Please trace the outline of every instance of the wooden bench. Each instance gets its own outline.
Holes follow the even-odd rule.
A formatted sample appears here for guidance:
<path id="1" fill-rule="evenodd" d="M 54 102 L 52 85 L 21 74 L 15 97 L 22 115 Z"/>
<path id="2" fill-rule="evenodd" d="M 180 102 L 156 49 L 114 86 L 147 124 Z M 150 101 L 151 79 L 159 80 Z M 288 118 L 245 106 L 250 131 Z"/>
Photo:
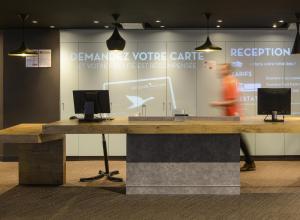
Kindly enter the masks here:
<path id="1" fill-rule="evenodd" d="M 42 128 L 43 124 L 22 124 L 5 129 L 0 130 L 0 143 L 13 143 L 18 144 L 19 172 L 19 184 L 26 185 L 60 185 L 65 184 L 66 178 L 66 158 L 65 135 L 59 134 L 42 134 Z"/>

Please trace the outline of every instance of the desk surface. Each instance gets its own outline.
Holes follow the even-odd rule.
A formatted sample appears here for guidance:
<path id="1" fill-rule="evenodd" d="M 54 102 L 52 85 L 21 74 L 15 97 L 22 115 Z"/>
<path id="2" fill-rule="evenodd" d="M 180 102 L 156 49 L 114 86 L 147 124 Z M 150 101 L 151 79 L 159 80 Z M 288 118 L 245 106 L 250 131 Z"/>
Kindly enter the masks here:
<path id="1" fill-rule="evenodd" d="M 0 142 L 7 143 L 42 143 L 54 140 L 62 139 L 63 137 L 64 136 L 59 134 L 55 135 L 50 135 L 42 134 L 42 128 L 43 124 L 19 124 L 21 125 L 14 126 L 6 129 L 0 130 Z"/>
<path id="2" fill-rule="evenodd" d="M 114 134 L 122 133 L 135 134 L 205 134 L 232 133 L 300 133 L 300 117 L 291 116 L 286 118 L 284 123 L 276 123 L 264 122 L 262 117 L 247 117 L 243 118 L 239 121 L 233 121 L 207 120 L 203 121 L 199 120 L 189 120 L 180 122 L 178 121 L 128 121 L 128 117 L 118 117 L 111 121 L 106 121 L 99 123 L 91 122 L 93 123 L 79 123 L 78 120 L 63 120 L 43 125 L 43 134 L 95 134 L 99 133 Z"/>

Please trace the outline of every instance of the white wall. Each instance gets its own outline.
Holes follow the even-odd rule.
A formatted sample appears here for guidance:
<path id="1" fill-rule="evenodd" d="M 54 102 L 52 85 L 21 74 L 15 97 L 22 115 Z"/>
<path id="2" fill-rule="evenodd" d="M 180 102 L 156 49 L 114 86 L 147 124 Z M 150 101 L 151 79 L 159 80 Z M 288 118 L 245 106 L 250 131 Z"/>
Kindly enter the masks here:
<path id="1" fill-rule="evenodd" d="M 171 115 L 174 108 L 184 109 L 191 115 L 220 115 L 220 111 L 210 107 L 209 102 L 220 98 L 220 81 L 216 70 L 210 70 L 205 62 L 215 63 L 233 62 L 243 64 L 234 70 L 243 86 L 250 91 L 243 90 L 241 96 L 245 115 L 256 115 L 256 93 L 253 85 L 258 83 L 263 87 L 292 87 L 292 97 L 293 101 L 292 110 L 295 114 L 300 114 L 300 82 L 297 76 L 300 69 L 297 56 L 264 55 L 258 56 L 232 56 L 231 48 L 291 48 L 295 33 L 290 31 L 273 30 L 216 31 L 211 34 L 211 38 L 214 43 L 223 48 L 220 52 L 197 54 L 199 59 L 178 56 L 180 51 L 184 56 L 186 52 L 194 52 L 194 48 L 205 40 L 206 36 L 204 32 L 196 30 L 148 31 L 121 31 L 122 36 L 126 39 L 126 46 L 123 53 L 113 54 L 103 59 L 84 59 L 73 56 L 84 53 L 88 55 L 104 54 L 108 53 L 105 42 L 111 34 L 111 30 L 62 30 L 61 37 L 61 118 L 67 118 L 74 114 L 72 90 L 77 89 L 101 89 L 105 88 L 110 90 L 112 116 L 123 115 Z M 293 155 L 300 154 L 300 139 L 297 135 L 271 134 L 246 134 L 253 155 Z M 67 155 L 102 155 L 100 145 L 101 138 L 97 135 L 75 135 L 68 136 Z M 125 135 L 108 135 L 110 155 L 126 155 Z M 147 59 L 143 56 L 136 58 L 136 52 L 148 52 Z M 161 56 L 151 60 L 151 52 L 159 53 Z M 130 108 L 134 102 L 138 104 L 136 108 Z"/>

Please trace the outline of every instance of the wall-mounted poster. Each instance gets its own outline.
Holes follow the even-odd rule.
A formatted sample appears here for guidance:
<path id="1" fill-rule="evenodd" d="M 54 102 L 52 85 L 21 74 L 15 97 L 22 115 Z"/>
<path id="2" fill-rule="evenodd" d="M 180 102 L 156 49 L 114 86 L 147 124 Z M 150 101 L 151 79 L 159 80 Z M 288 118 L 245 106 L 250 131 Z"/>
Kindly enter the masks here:
<path id="1" fill-rule="evenodd" d="M 51 49 L 38 49 L 34 51 L 36 51 L 38 52 L 38 56 L 26 57 L 26 67 L 29 68 L 37 68 L 41 67 L 44 68 L 51 67 Z"/>

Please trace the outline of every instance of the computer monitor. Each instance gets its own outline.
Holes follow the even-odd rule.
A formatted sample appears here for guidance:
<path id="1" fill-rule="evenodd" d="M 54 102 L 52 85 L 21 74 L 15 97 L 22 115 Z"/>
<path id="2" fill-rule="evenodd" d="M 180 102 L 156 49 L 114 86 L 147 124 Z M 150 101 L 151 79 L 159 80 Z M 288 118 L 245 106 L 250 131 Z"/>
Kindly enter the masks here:
<path id="1" fill-rule="evenodd" d="M 277 115 L 290 115 L 291 113 L 291 89 L 289 88 L 258 88 L 257 101 L 257 107 L 258 115 L 272 115 L 272 120 L 264 120 L 267 121 L 278 122 L 278 121 L 282 122 L 284 120 L 279 120 L 277 119 Z"/>
<path id="2" fill-rule="evenodd" d="M 73 93 L 74 105 L 75 113 L 78 114 L 84 114 L 84 121 L 99 121 L 102 119 L 96 118 L 94 116 L 94 114 L 103 113 L 110 113 L 110 109 L 109 92 L 108 90 L 74 90 Z"/>

